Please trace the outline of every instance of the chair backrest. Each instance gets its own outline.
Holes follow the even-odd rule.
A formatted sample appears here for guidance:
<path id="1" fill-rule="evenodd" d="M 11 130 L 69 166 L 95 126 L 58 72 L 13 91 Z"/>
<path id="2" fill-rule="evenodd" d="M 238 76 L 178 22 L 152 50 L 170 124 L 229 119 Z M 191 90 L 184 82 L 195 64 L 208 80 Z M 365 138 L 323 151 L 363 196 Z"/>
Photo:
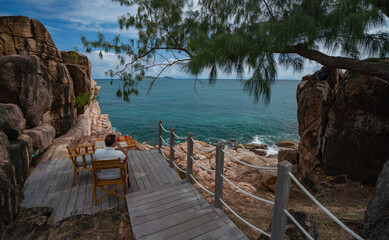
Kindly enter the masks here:
<path id="1" fill-rule="evenodd" d="M 116 159 L 108 160 L 93 160 L 92 158 L 92 162 L 93 174 L 95 179 L 98 180 L 97 176 L 97 172 L 100 170 L 109 169 L 120 169 L 120 174 L 122 179 L 123 177 L 121 169 L 123 168 L 120 157 Z"/>
<path id="2" fill-rule="evenodd" d="M 75 167 L 77 167 L 77 157 L 80 156 L 82 157 L 83 161 L 81 166 L 85 168 L 87 167 L 85 156 L 90 155 L 91 159 L 93 159 L 93 155 L 91 155 L 95 152 L 92 152 L 88 151 L 88 150 L 91 145 L 86 145 L 88 146 L 78 146 L 73 148 L 69 146 L 66 147 L 69 155 L 69 157 L 72 161 Z M 80 149 L 84 149 L 85 150 L 80 150 Z M 94 146 L 93 149 L 94 151 Z"/>

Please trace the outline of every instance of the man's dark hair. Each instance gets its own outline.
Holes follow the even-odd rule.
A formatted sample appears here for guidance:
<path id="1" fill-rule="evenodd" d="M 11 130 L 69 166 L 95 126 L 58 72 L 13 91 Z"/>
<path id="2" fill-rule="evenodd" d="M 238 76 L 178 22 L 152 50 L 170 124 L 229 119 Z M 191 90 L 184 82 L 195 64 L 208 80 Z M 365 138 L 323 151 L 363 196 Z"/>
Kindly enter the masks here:
<path id="1" fill-rule="evenodd" d="M 105 145 L 108 147 L 115 143 L 116 141 L 116 136 L 114 134 L 110 134 L 106 136 L 105 139 Z"/>

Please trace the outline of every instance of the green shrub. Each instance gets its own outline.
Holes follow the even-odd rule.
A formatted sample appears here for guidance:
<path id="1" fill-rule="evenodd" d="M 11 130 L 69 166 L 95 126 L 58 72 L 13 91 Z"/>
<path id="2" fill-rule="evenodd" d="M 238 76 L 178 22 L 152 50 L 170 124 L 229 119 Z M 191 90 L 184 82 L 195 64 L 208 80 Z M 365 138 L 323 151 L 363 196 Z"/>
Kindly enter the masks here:
<path id="1" fill-rule="evenodd" d="M 74 104 L 76 108 L 80 108 L 90 103 L 91 99 L 90 98 L 92 93 L 90 92 L 86 93 L 82 93 L 78 95 L 75 99 L 75 100 Z"/>

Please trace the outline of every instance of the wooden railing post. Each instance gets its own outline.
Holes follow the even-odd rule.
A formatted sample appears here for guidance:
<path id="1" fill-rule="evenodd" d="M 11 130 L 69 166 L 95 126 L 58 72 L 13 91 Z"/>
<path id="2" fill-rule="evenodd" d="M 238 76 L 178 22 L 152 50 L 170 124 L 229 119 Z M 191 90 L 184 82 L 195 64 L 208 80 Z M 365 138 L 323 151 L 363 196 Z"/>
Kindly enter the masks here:
<path id="1" fill-rule="evenodd" d="M 271 240 L 284 240 L 285 228 L 287 217 L 285 213 L 284 214 L 284 209 L 288 209 L 288 204 L 290 188 L 290 178 L 288 174 L 292 169 L 292 165 L 288 161 L 284 161 L 278 164 L 277 177 L 276 188 L 275 201 L 273 213 L 272 227 L 271 236 Z"/>
<path id="2" fill-rule="evenodd" d="M 169 166 L 173 168 L 174 164 L 173 166 L 174 156 L 174 149 L 173 149 L 175 142 L 175 138 L 174 133 L 175 129 L 173 128 L 171 128 L 170 131 L 170 161 Z"/>
<path id="3" fill-rule="evenodd" d="M 218 143 L 216 146 L 216 160 L 215 179 L 215 195 L 214 206 L 217 208 L 222 208 L 222 204 L 220 200 L 221 198 L 222 200 L 223 192 L 223 179 L 221 175 L 222 173 L 223 175 L 224 163 L 224 156 L 223 147 L 224 147 L 222 143 Z"/>
<path id="4" fill-rule="evenodd" d="M 161 140 L 162 134 L 162 128 L 161 124 L 162 126 L 162 122 L 160 119 L 159 122 L 158 127 L 159 125 L 158 134 L 158 144 L 159 148 L 158 149 L 161 154 L 162 152 L 162 138 Z"/>
<path id="5" fill-rule="evenodd" d="M 187 143 L 187 182 L 192 182 L 191 173 L 192 175 L 193 166 L 193 162 L 191 158 L 193 155 L 193 143 L 192 139 L 193 137 L 193 133 L 189 132 L 188 134 Z"/>

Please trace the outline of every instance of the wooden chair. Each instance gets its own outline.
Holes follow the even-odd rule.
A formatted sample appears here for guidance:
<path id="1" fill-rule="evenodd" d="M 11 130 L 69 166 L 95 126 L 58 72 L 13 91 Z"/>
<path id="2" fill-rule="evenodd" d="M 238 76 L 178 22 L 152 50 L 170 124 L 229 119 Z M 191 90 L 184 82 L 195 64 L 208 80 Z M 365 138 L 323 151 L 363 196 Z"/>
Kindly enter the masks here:
<path id="1" fill-rule="evenodd" d="M 123 185 L 124 193 L 127 194 L 127 186 L 126 182 L 127 176 L 127 171 L 124 169 L 127 168 L 127 163 L 122 164 L 120 158 L 116 159 L 110 160 L 92 160 L 93 172 L 93 179 L 94 201 L 95 205 L 100 201 L 110 194 L 114 195 L 122 199 L 125 199 L 125 197 L 115 192 L 116 189 Z M 106 170 L 107 169 L 117 169 L 119 170 L 118 174 L 113 174 L 105 178 L 101 177 L 104 175 L 98 173 L 102 170 Z M 97 187 L 107 192 L 106 194 L 101 197 L 102 198 L 97 199 L 96 192 L 96 187 Z M 103 186 L 107 185 L 111 185 L 112 183 L 117 185 L 111 190 Z"/>
<path id="2" fill-rule="evenodd" d="M 81 146 L 77 146 L 72 148 L 68 145 L 67 148 L 69 154 L 69 158 L 72 160 L 74 167 L 73 185 L 74 185 L 76 181 L 76 177 L 77 173 L 83 171 L 92 170 L 92 162 L 94 150 L 94 145 L 85 145 Z"/>

